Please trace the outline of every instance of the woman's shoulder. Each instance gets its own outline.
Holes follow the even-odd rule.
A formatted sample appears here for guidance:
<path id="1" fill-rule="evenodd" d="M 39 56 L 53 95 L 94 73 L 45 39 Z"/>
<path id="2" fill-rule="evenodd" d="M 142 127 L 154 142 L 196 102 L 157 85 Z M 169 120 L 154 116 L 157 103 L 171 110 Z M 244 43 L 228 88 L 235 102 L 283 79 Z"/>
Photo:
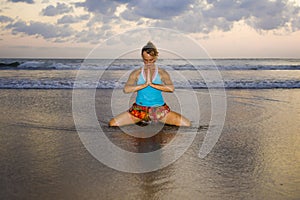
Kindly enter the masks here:
<path id="1" fill-rule="evenodd" d="M 141 67 L 137 69 L 134 69 L 131 73 L 131 75 L 137 75 L 141 73 L 142 69 Z"/>
<path id="2" fill-rule="evenodd" d="M 168 73 L 165 69 L 159 68 L 158 69 L 158 73 L 161 75 L 168 75 Z"/>

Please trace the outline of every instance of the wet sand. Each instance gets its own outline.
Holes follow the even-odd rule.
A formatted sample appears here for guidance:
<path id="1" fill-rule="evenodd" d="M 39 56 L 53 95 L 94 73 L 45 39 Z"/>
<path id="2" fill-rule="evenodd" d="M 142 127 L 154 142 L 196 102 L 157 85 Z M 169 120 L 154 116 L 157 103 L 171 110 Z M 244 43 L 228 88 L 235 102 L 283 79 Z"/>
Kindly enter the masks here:
<path id="1" fill-rule="evenodd" d="M 285 90 L 281 89 L 259 90 L 227 90 L 227 113 L 224 127 L 221 136 L 211 152 L 203 159 L 198 157 L 199 149 L 203 141 L 209 125 L 210 113 L 210 99 L 206 90 L 196 90 L 202 115 L 199 127 L 194 127 L 198 132 L 192 144 L 184 154 L 176 161 L 163 169 L 146 173 L 125 173 L 110 168 L 100 162 L 88 152 L 80 139 L 75 127 L 72 112 L 72 90 L 1 90 L 0 143 L 0 199 L 206 199 L 300 199 L 300 173 L 300 122 L 300 89 Z M 126 135 L 118 128 L 109 128 L 106 124 L 112 116 L 109 106 L 112 92 L 107 90 L 97 90 L 96 97 L 96 110 L 101 126 L 110 140 L 122 148 L 132 152 L 150 152 L 158 149 L 166 145 L 176 137 L 177 127 L 166 126 L 153 137 L 139 139 Z M 171 107 L 177 102 L 167 101 Z"/>

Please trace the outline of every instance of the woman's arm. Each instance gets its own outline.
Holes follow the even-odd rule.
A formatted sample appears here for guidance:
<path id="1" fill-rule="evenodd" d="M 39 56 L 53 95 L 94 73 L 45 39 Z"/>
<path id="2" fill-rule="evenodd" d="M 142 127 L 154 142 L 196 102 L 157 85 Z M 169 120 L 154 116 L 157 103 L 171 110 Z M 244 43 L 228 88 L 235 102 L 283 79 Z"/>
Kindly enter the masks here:
<path id="1" fill-rule="evenodd" d="M 150 83 L 149 85 L 152 87 L 165 92 L 173 92 L 174 90 L 175 89 L 172 81 L 169 74 L 164 70 L 163 69 L 159 69 L 158 73 L 160 74 L 161 78 L 161 79 L 164 84 L 155 84 L 151 82 Z"/>
<path id="2" fill-rule="evenodd" d="M 146 83 L 140 85 L 136 85 L 136 83 L 138 79 L 139 75 L 141 71 L 141 69 L 136 69 L 138 70 L 135 70 L 130 74 L 128 79 L 125 85 L 123 90 L 125 94 L 126 93 L 130 93 L 135 92 L 144 88 L 148 86 L 147 82 L 144 82 Z"/>

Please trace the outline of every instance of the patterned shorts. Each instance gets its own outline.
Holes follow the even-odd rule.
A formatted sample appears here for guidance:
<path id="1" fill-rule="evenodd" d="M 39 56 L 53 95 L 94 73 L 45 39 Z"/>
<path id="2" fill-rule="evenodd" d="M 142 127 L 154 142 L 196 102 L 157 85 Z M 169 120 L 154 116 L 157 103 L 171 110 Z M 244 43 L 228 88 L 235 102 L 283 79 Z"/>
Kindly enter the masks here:
<path id="1" fill-rule="evenodd" d="M 128 111 L 129 113 L 145 122 L 152 121 L 157 122 L 162 119 L 166 116 L 166 114 L 170 112 L 170 109 L 168 105 L 167 104 L 161 105 L 163 106 L 153 107 L 141 106 L 134 103 L 130 109 Z"/>

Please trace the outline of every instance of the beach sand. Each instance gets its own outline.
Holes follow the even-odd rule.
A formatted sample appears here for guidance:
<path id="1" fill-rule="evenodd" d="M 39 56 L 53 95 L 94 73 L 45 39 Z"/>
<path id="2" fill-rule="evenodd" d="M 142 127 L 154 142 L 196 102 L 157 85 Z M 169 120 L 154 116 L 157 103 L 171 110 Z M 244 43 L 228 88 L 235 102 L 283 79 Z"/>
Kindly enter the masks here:
<path id="1" fill-rule="evenodd" d="M 0 199 L 179 199 L 286 199 L 300 199 L 300 175 L 300 93 L 300 89 L 232 90 L 227 90 L 227 111 L 225 123 L 221 136 L 211 152 L 204 158 L 198 158 L 199 150 L 209 126 L 210 114 L 210 97 L 206 90 L 196 90 L 201 112 L 201 118 L 199 127 L 192 127 L 191 130 L 197 129 L 198 134 L 190 147 L 177 161 L 162 169 L 147 173 L 125 173 L 110 168 L 100 162 L 89 153 L 81 141 L 75 127 L 72 112 L 72 90 L 13 90 L 2 90 L 0 98 L 1 103 L 0 130 Z M 112 90 L 105 89 L 96 91 L 96 110 L 99 122 L 109 139 L 116 144 L 129 151 L 136 152 L 150 152 L 168 144 L 176 135 L 177 127 L 166 126 L 156 135 L 150 138 L 137 139 L 123 133 L 121 129 L 107 127 L 107 123 L 112 116 L 110 106 Z M 169 107 L 176 109 L 176 100 L 168 99 Z"/>

